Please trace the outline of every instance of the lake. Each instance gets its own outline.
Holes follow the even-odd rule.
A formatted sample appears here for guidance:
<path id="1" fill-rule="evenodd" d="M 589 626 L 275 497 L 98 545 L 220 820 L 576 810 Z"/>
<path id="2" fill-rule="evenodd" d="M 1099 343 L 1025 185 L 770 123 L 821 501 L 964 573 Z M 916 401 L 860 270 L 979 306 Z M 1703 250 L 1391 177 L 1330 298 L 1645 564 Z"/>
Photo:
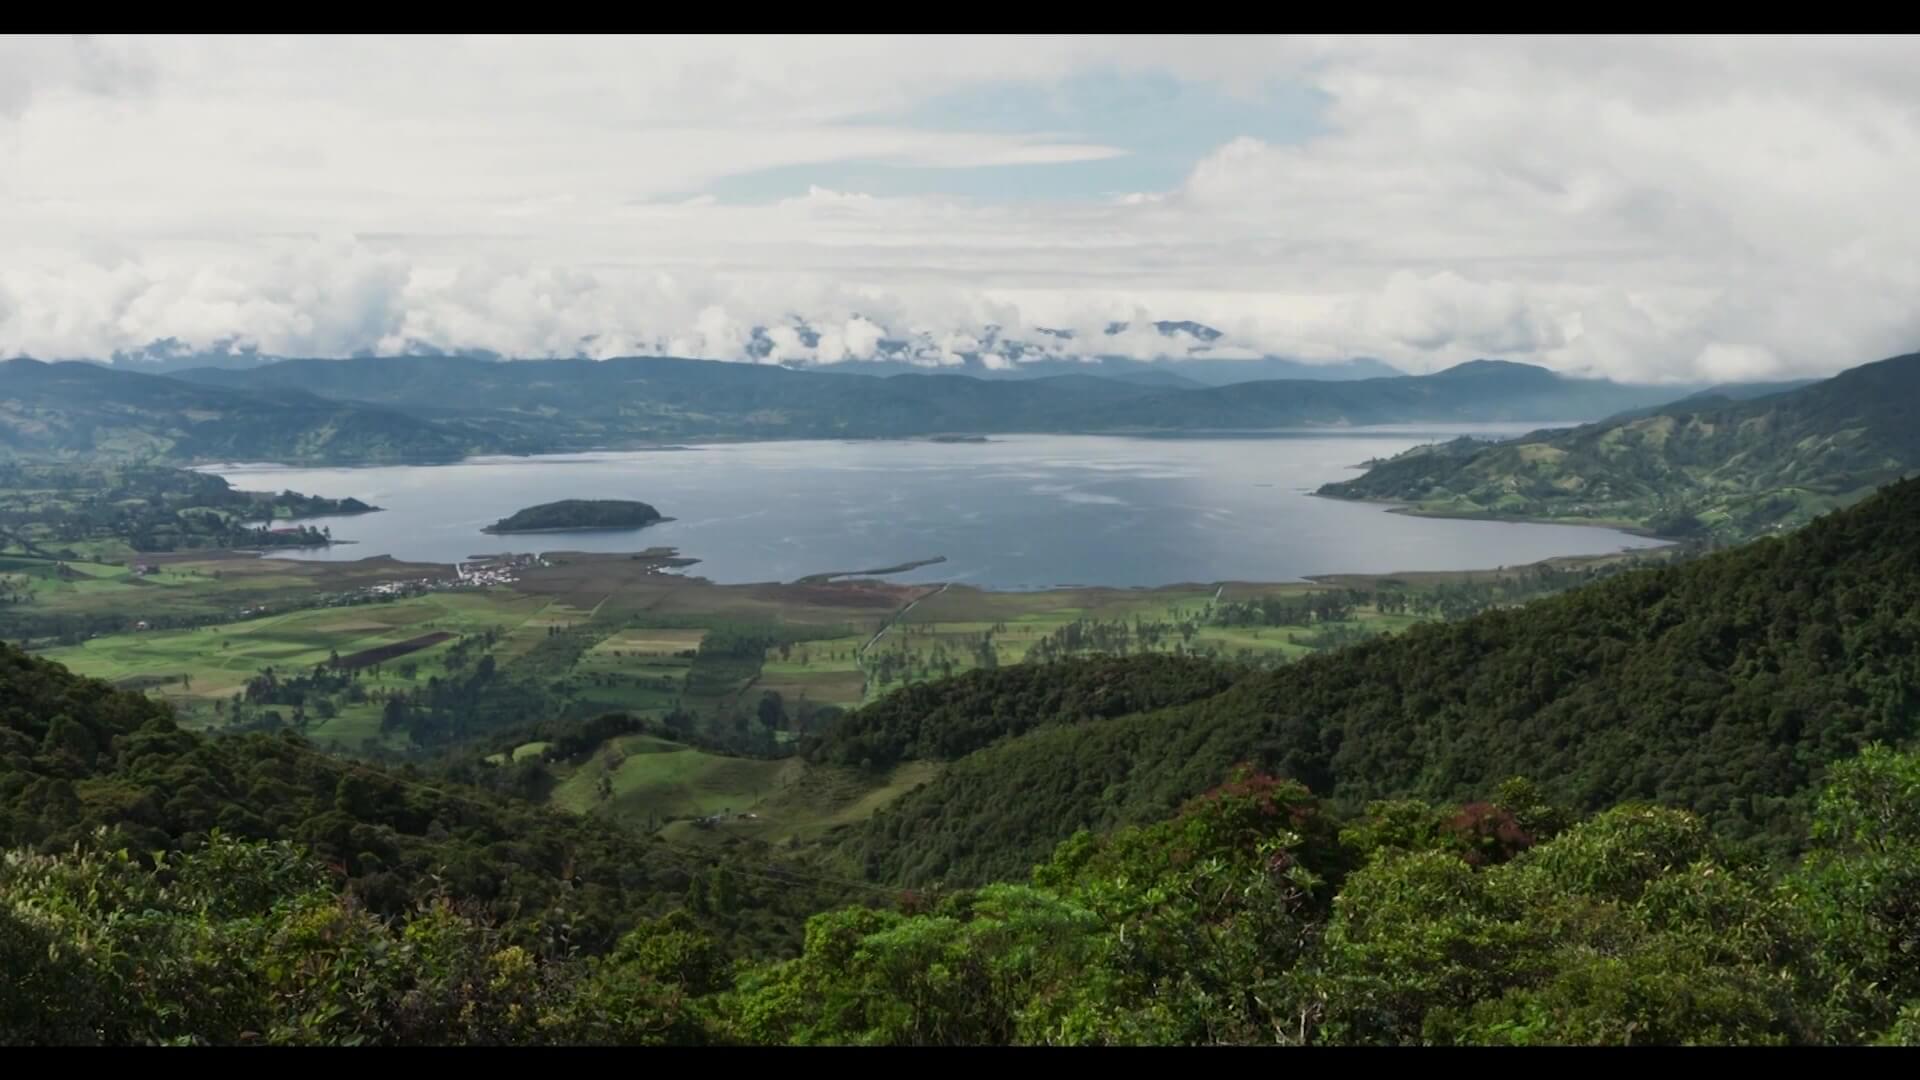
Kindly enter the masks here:
<path id="1" fill-rule="evenodd" d="M 679 450 L 474 459 L 454 465 L 316 469 L 236 464 L 209 469 L 241 488 L 360 498 L 386 509 L 373 514 L 312 520 L 351 544 L 275 555 L 338 561 L 387 554 L 403 560 L 449 562 L 500 551 L 631 551 L 668 545 L 701 562 L 685 571 L 721 583 L 791 581 L 808 574 L 881 568 L 943 555 L 947 561 L 888 577 L 897 582 L 959 582 L 1005 590 L 1073 585 L 1150 586 L 1188 582 L 1293 580 L 1313 574 L 1492 568 L 1564 556 L 1657 546 L 1660 542 L 1604 528 L 1424 518 L 1387 512 L 1382 506 L 1311 497 L 1321 484 L 1353 475 L 1359 462 L 1458 434 L 1517 435 L 1542 425 L 1429 425 L 1241 438 L 1138 438 L 1091 436 L 1004 436 L 981 444 L 908 441 L 813 441 L 705 445 Z M 486 535 L 479 530 L 523 507 L 565 498 L 616 498 L 646 501 L 676 520 L 637 531 Z"/>

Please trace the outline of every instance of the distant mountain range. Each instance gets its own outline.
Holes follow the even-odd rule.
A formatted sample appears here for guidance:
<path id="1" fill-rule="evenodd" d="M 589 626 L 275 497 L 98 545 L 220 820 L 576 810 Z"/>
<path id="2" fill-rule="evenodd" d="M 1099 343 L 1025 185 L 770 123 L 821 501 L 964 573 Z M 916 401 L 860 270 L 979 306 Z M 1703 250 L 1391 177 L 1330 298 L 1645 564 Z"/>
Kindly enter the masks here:
<path id="1" fill-rule="evenodd" d="M 1005 366 L 991 367 L 976 353 L 959 365 L 936 366 L 899 361 L 847 361 L 831 364 L 786 364 L 794 369 L 880 376 L 943 374 L 958 374 L 990 380 L 1035 379 L 1066 375 L 1087 375 L 1170 389 L 1186 389 L 1267 380 L 1343 381 L 1405 374 L 1378 360 L 1356 359 L 1321 365 L 1278 357 L 1238 359 L 1192 359 L 1143 361 L 1122 357 L 1004 361 Z"/>
<path id="2" fill-rule="evenodd" d="M 820 344 L 821 334 L 804 321 L 796 320 L 783 327 L 755 327 L 742 357 L 732 358 L 799 369 L 883 376 L 902 374 L 961 374 L 988 379 L 1027 379 L 1069 374 L 1095 375 L 1168 388 L 1225 385 L 1238 382 L 1277 379 L 1338 380 L 1398 376 L 1406 373 L 1377 359 L 1361 358 L 1321 363 L 1253 354 L 1225 343 L 1223 332 L 1193 321 L 1163 321 L 1152 324 L 1156 337 L 1151 358 L 1113 354 L 1111 341 L 1130 331 L 1129 323 L 1115 322 L 1103 331 L 1108 342 L 1087 350 L 1072 330 L 1035 328 L 1033 341 L 1009 337 L 991 325 L 960 346 L 925 335 L 880 338 L 866 357 L 836 361 L 776 356 L 793 342 L 810 351 Z M 171 338 L 115 353 L 109 361 L 119 369 L 166 374 L 202 368 L 246 370 L 293 358 L 262 353 L 229 340 L 198 349 Z M 509 359 L 486 350 L 448 351 L 420 347 L 414 353 L 491 360 Z M 583 352 L 572 359 L 593 359 Z"/>
<path id="3" fill-rule="evenodd" d="M 1222 387 L 1167 384 L 1119 364 L 1119 377 L 1073 372 L 1000 379 L 955 374 L 865 375 L 836 366 L 796 371 L 781 365 L 657 358 L 501 362 L 468 357 L 387 357 L 340 360 L 287 360 L 246 368 L 196 368 L 162 376 L 88 363 L 7 362 L 0 370 L 0 446 L 17 455 L 98 455 L 149 460 L 432 461 L 474 453 L 521 453 L 638 446 L 694 439 L 857 438 L 1032 432 L 1168 433 L 1432 422 L 1579 422 L 1670 401 L 1693 388 L 1635 386 L 1571 378 L 1529 365 L 1479 360 L 1427 376 L 1261 380 Z"/>
<path id="4" fill-rule="evenodd" d="M 945 373 L 993 379 L 1046 377 L 1063 374 L 1091 374 L 1168 387 L 1216 385 L 1267 379 L 1351 379 L 1403 375 L 1402 371 L 1375 359 L 1358 358 L 1328 363 L 1313 363 L 1270 355 L 1247 355 L 1253 351 L 1234 346 L 1220 330 L 1192 321 L 1161 321 L 1151 324 L 1150 359 L 1128 354 L 1118 347 L 1123 335 L 1138 350 L 1146 330 L 1130 334 L 1131 324 L 1117 321 L 1104 328 L 1102 341 L 1085 341 L 1072 330 L 1036 327 L 1030 340 L 1006 335 L 1000 327 L 988 326 L 969 343 L 958 344 L 926 335 L 878 340 L 869 357 L 833 362 L 775 357 L 783 348 L 773 328 L 756 327 L 747 352 L 755 360 L 776 359 L 785 366 L 877 375 Z M 798 319 L 784 329 L 786 338 L 810 350 L 819 344 L 820 333 Z"/>
<path id="5" fill-rule="evenodd" d="M 1660 407 L 1641 409 L 1571 430 L 1544 431 L 1496 444 L 1469 439 L 1417 448 L 1375 466 L 1355 480 L 1326 485 L 1321 494 L 1340 497 L 1399 501 L 1433 514 L 1619 522 L 1670 535 L 1712 535 L 1731 540 L 1797 526 L 1826 511 L 1856 501 L 1885 483 L 1920 469 L 1920 353 L 1856 367 L 1824 381 L 1717 388 Z"/>
<path id="6" fill-rule="evenodd" d="M 1428 376 L 1406 376 L 1338 381 L 1312 380 L 1268 380 L 1142 396 L 1082 411 L 1074 420 L 1091 428 L 1147 430 L 1224 430 L 1390 424 L 1413 422 L 1576 422 L 1666 402 L 1687 391 L 1683 388 L 1628 385 L 1608 381 L 1569 378 L 1537 366 L 1484 360 L 1459 365 Z"/>

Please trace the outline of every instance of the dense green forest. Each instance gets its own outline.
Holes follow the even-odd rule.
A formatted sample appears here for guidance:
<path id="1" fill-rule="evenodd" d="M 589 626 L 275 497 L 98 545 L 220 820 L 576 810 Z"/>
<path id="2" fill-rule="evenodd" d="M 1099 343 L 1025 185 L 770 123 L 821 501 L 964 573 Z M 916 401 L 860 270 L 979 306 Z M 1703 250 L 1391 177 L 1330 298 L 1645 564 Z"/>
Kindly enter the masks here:
<path id="1" fill-rule="evenodd" d="M 664 520 L 658 511 L 647 503 L 630 500 L 597 500 L 567 499 L 525 508 L 482 529 L 486 533 L 507 533 L 573 529 L 638 528 Z"/>
<path id="2" fill-rule="evenodd" d="M 474 907 L 435 895 L 386 920 L 338 889 L 337 876 L 293 845 L 212 835 L 192 850 L 143 862 L 96 843 L 55 855 L 10 854 L 0 865 L 0 1045 L 65 1044 L 798 1044 L 973 1045 L 1920 1044 L 1920 914 L 1920 759 L 1874 747 L 1835 770 L 1819 802 L 1806 857 L 1779 875 L 1721 847 L 1700 820 L 1677 810 L 1627 804 L 1576 824 L 1523 781 L 1505 783 L 1492 800 L 1452 808 L 1397 800 L 1339 819 L 1300 785 L 1244 771 L 1162 823 L 1070 838 L 1025 881 L 889 905 L 840 907 L 811 918 L 798 957 L 730 964 L 697 913 L 712 910 L 718 893 L 689 890 L 688 907 L 637 922 L 609 946 L 579 950 L 557 935 L 516 938 Z"/>
<path id="3" fill-rule="evenodd" d="M 1463 621 L 1421 626 L 1238 679 L 1229 689 L 1189 702 L 1091 724 L 1084 709 L 1029 716 L 1020 712 L 1034 675 L 1017 669 L 983 672 L 942 685 L 951 696 L 941 707 L 985 731 L 1000 717 L 1021 716 L 1005 738 L 954 762 L 937 780 L 884 808 L 844 850 L 875 879 L 912 884 L 974 884 L 1019 873 L 1074 830 L 1153 821 L 1219 781 L 1235 761 L 1252 760 L 1350 808 L 1383 797 L 1469 798 L 1514 771 L 1536 778 L 1553 796 L 1585 812 L 1635 797 L 1686 808 L 1725 836 L 1773 852 L 1789 852 L 1803 835 L 1821 769 L 1876 739 L 1905 744 L 1920 726 L 1920 482 L 1912 480 L 1795 533 L 1667 567 L 1635 571 L 1518 608 L 1494 610 Z M 923 744 L 918 710 L 895 710 L 885 703 L 853 715 L 811 752 L 836 761 Z"/>
<path id="4" fill-rule="evenodd" d="M 1230 688 L 1239 671 L 1212 661 L 1147 653 L 1132 659 L 1084 658 L 972 671 L 950 679 L 906 686 L 838 720 L 806 751 L 813 760 L 883 769 L 906 759 L 953 760 L 1040 726 L 1119 717 L 1206 698 Z"/>
<path id="5" fill-rule="evenodd" d="M 1754 398 L 1698 397 L 1567 431 L 1548 431 L 1494 444 L 1468 438 L 1406 451 L 1355 479 L 1323 486 L 1322 495 L 1404 501 L 1425 512 L 1627 522 L 1671 536 L 1710 535 L 1733 541 L 1799 526 L 1819 514 L 1862 498 L 1876 486 L 1920 469 L 1920 428 L 1909 415 L 1920 398 L 1920 353 L 1861 366 L 1812 385 Z"/>
<path id="6" fill-rule="evenodd" d="M 796 944 L 800 917 L 849 894 L 845 887 L 822 892 L 798 885 L 770 854 L 749 855 L 744 874 L 729 874 L 726 860 L 708 854 L 696 859 L 668 845 L 407 768 L 383 769 L 323 754 L 293 732 L 209 736 L 179 729 L 167 707 L 6 647 L 0 647 L 0 845 L 57 853 L 79 845 L 142 855 L 199 848 L 214 829 L 233 839 L 297 842 L 328 865 L 357 905 L 389 917 L 441 895 L 497 925 L 509 941 L 549 939 L 584 948 L 604 947 L 642 916 L 685 903 L 689 889 L 719 888 L 726 900 L 706 906 L 712 925 L 736 951 L 760 953 Z"/>

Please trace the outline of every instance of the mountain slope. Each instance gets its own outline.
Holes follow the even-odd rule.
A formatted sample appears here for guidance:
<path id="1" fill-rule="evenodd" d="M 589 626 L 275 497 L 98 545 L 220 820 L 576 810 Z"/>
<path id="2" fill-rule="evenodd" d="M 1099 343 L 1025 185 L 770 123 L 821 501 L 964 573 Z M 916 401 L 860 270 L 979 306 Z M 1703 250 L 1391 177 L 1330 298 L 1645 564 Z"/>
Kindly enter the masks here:
<path id="1" fill-rule="evenodd" d="M 485 432 L 444 429 L 402 412 L 332 401 L 292 387 L 256 392 L 220 388 L 75 362 L 50 364 L 18 359 L 0 362 L 0 454 L 37 457 L 87 457 L 126 460 L 201 460 L 268 459 L 296 462 L 444 461 L 497 445 Z"/>
<path id="2" fill-rule="evenodd" d="M 960 375 L 993 381 L 1031 380 L 1057 376 L 1077 376 L 1094 377 L 1166 389 L 1193 389 L 1211 384 L 1181 374 L 1182 365 L 1176 362 L 1116 362 L 1061 360 L 1036 360 L 1019 362 L 1000 368 L 988 367 L 978 361 L 956 365 L 921 365 L 903 361 L 847 361 L 828 364 L 783 364 L 792 370 L 828 374 L 853 374 L 881 377 L 927 375 Z"/>
<path id="3" fill-rule="evenodd" d="M 1605 381 L 1566 378 L 1539 366 L 1475 360 L 1431 375 L 1338 381 L 1300 380 L 1257 381 L 1181 393 L 1164 393 L 1078 411 L 1065 422 L 1095 429 L 1259 428 L 1435 422 L 1582 421 L 1671 400 L 1680 391 L 1670 387 L 1628 386 Z"/>
<path id="4" fill-rule="evenodd" d="M 1876 740 L 1909 745 L 1920 732 L 1920 481 L 1908 481 L 1795 533 L 1671 567 L 1630 573 L 1565 595 L 1455 623 L 1424 626 L 1261 673 L 1187 704 L 1117 719 L 1062 717 L 959 757 L 935 781 L 892 804 L 841 846 L 844 854 L 876 879 L 915 885 L 976 882 L 1023 871 L 1076 829 L 1151 821 L 1223 779 L 1234 762 L 1252 759 L 1346 805 L 1388 797 L 1464 798 L 1521 773 L 1567 804 L 1590 810 L 1624 799 L 1649 799 L 1695 811 L 1726 835 L 1778 850 L 1803 835 L 1810 791 L 1827 765 Z M 812 751 L 838 761 L 839 742 L 852 739 L 880 767 L 885 748 L 922 746 L 911 716 L 896 734 L 858 712 Z M 982 675 L 959 690 L 980 710 L 1001 698 Z M 969 725 L 988 731 L 999 721 L 981 717 Z"/>
<path id="5" fill-rule="evenodd" d="M 961 374 L 989 380 L 1032 379 L 1064 374 L 1082 374 L 1165 388 L 1189 389 L 1257 381 L 1287 380 L 1338 381 L 1401 376 L 1406 374 L 1379 361 L 1358 359 L 1318 365 L 1274 356 L 1238 359 L 1200 357 L 1146 361 L 1117 356 L 1071 358 L 1011 359 L 1001 367 L 989 367 L 975 354 L 959 365 L 945 366 L 893 360 L 849 361 L 831 364 L 788 364 L 796 370 L 886 376 L 905 374 Z"/>
<path id="6" fill-rule="evenodd" d="M 1083 402 L 1109 402 L 1152 392 L 1151 388 L 1088 376 L 997 382 L 944 374 L 885 378 L 795 371 L 780 366 L 664 358 L 495 362 L 464 358 L 434 357 L 367 360 L 297 360 L 246 371 L 195 371 L 182 375 L 203 383 L 238 388 L 295 390 L 404 410 L 426 418 L 467 420 L 551 448 L 585 448 L 704 437 L 751 438 L 899 437 L 944 432 L 1050 430 L 1051 416 Z"/>
<path id="7" fill-rule="evenodd" d="M 1733 539 L 1801 524 L 1827 509 L 1843 506 L 1920 466 L 1920 425 L 1911 416 L 1920 405 L 1920 353 L 1861 366 L 1815 384 L 1741 401 L 1721 391 L 1568 431 L 1543 432 L 1492 445 L 1466 440 L 1408 451 L 1353 480 L 1326 485 L 1320 493 L 1338 497 L 1406 501 L 1423 512 L 1620 521 L 1679 535 L 1702 531 Z"/>
<path id="8" fill-rule="evenodd" d="M 794 438 L 904 436 L 949 432 L 977 433 L 1245 429 L 1408 422 L 1590 419 L 1672 397 L 1679 390 L 1570 379 L 1526 365 L 1471 364 L 1435 375 L 1341 381 L 1303 380 L 1249 382 L 1222 388 L 1173 389 L 1080 373 L 1025 379 L 982 379 L 944 373 L 887 377 L 666 358 L 497 362 L 436 357 L 285 362 L 245 371 L 194 371 L 181 377 L 230 388 L 294 390 L 410 411 L 425 418 L 460 418 L 531 441 L 569 448 L 700 437 Z"/>

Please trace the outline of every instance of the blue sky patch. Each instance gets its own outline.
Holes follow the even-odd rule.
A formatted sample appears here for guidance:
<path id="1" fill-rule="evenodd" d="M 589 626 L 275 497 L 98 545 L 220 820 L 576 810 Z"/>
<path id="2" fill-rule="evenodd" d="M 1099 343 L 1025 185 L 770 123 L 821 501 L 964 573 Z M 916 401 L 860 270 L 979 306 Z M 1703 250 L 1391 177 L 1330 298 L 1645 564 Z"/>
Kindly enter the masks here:
<path id="1" fill-rule="evenodd" d="M 1095 161 L 970 167 L 905 166 L 869 159 L 775 167 L 722 177 L 705 190 L 726 203 L 762 203 L 803 194 L 812 186 L 884 196 L 944 194 L 990 201 L 1061 200 L 1110 197 L 1137 191 L 1165 191 L 1179 184 L 1198 160 L 1235 138 L 1248 135 L 1273 144 L 1299 143 L 1319 132 L 1326 96 L 1308 86 L 1275 83 L 1256 98 L 1235 96 L 1209 84 L 1183 82 L 1166 75 L 1090 74 L 1051 84 L 998 84 L 935 97 L 901 113 L 863 115 L 849 122 L 932 131 L 1046 135 L 1063 141 L 1104 144 L 1126 151 L 1122 156 Z"/>

